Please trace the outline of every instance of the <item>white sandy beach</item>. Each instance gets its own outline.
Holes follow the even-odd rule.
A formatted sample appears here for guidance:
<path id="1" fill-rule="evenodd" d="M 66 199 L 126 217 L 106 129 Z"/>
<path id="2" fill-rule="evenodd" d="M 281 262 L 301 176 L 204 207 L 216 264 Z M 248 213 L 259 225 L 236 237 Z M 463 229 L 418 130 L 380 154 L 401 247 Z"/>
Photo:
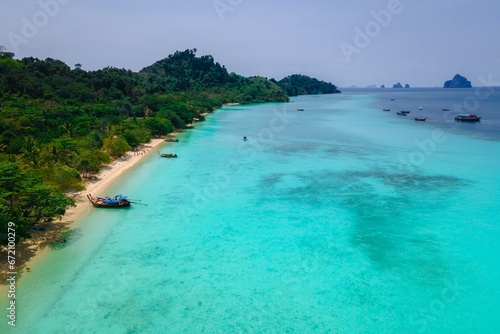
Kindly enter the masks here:
<path id="1" fill-rule="evenodd" d="M 95 196 L 105 196 L 110 195 L 105 193 L 106 189 L 116 181 L 116 179 L 135 165 L 142 159 L 148 155 L 156 152 L 161 144 L 165 142 L 164 137 L 151 139 L 150 143 L 144 144 L 116 159 L 107 165 L 103 166 L 99 174 L 92 180 L 86 182 L 84 190 L 67 195 L 71 197 L 75 200 L 76 207 L 71 207 L 67 208 L 65 215 L 59 219 L 41 224 L 37 226 L 46 228 L 46 231 L 38 231 L 32 230 L 32 239 L 22 239 L 16 246 L 16 270 L 20 273 L 33 266 L 47 253 L 48 245 L 53 242 L 65 232 L 76 227 L 82 217 L 93 208 L 87 198 L 87 194 L 91 194 Z M 8 264 L 6 260 L 0 264 L 0 277 L 7 278 L 8 268 Z M 0 257 L 7 259 L 8 248 L 3 245 L 0 249 Z M 167 137 L 171 138 L 176 136 L 179 132 L 169 133 Z M 238 105 L 238 103 L 227 103 L 222 106 Z M 192 126 L 198 121 L 196 120 L 187 126 Z M 204 113 L 203 117 L 210 113 Z M 0 286 L 0 290 L 6 286 Z"/>
<path id="2" fill-rule="evenodd" d="M 84 190 L 69 195 L 75 200 L 76 207 L 69 207 L 64 216 L 57 220 L 37 225 L 46 228 L 46 231 L 32 231 L 32 239 L 22 239 L 16 246 L 16 262 L 17 272 L 25 271 L 25 268 L 29 268 L 42 258 L 43 250 L 64 232 L 75 227 L 78 223 L 80 218 L 87 212 L 93 208 L 86 197 L 87 193 L 99 196 L 105 196 L 105 190 L 116 181 L 116 179 L 148 155 L 155 152 L 160 145 L 165 142 L 163 138 L 154 138 L 150 143 L 144 144 L 120 157 L 113 161 L 108 165 L 103 166 L 100 172 L 95 179 L 86 183 Z M 2 261 L 0 268 L 2 277 L 7 277 L 7 261 Z M 7 258 L 7 247 L 2 246 L 0 253 L 3 257 Z"/>

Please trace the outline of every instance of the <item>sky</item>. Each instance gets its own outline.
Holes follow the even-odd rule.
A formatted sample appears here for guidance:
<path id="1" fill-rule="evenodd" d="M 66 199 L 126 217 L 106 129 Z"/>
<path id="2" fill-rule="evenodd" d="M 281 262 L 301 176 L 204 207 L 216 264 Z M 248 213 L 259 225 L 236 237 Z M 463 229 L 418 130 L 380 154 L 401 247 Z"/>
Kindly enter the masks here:
<path id="1" fill-rule="evenodd" d="M 415 87 L 442 87 L 444 83 L 458 73 L 469 79 L 474 87 L 488 82 L 500 87 L 500 0 L 343 0 L 141 0 L 0 0 L 0 44 L 15 54 L 15 58 L 32 57 L 43 59 L 48 57 L 61 60 L 73 68 L 76 63 L 82 64 L 84 70 L 95 70 L 109 66 L 137 71 L 179 50 L 196 48 L 198 56 L 209 54 L 230 71 L 246 76 L 258 75 L 278 79 L 293 74 L 303 74 L 333 83 L 340 87 L 378 85 L 391 86 L 398 82 Z"/>

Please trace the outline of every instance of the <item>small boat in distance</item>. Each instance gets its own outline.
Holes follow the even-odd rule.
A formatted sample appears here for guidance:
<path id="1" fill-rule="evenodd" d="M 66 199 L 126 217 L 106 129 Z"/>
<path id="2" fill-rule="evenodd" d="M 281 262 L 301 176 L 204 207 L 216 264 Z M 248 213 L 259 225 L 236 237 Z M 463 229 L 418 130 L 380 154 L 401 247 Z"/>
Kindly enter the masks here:
<path id="1" fill-rule="evenodd" d="M 392 109 L 383 109 L 383 111 L 390 111 Z"/>
<path id="2" fill-rule="evenodd" d="M 450 109 L 443 108 L 442 111 L 450 111 Z"/>
<path id="3" fill-rule="evenodd" d="M 403 110 L 396 113 L 401 116 L 407 116 L 408 113 L 409 115 L 410 111 L 405 111 Z"/>
<path id="4" fill-rule="evenodd" d="M 389 100 L 391 101 L 395 101 L 395 99 L 393 98 L 391 99 Z"/>
<path id="5" fill-rule="evenodd" d="M 163 139 L 167 142 L 179 142 L 179 139 L 167 138 Z"/>
<path id="6" fill-rule="evenodd" d="M 246 136 L 244 136 L 243 139 L 243 141 L 247 141 L 248 140 Z"/>
<path id="7" fill-rule="evenodd" d="M 304 109 L 297 109 L 297 111 L 304 111 Z"/>
<path id="8" fill-rule="evenodd" d="M 161 157 L 170 158 L 177 158 L 177 155 L 174 153 L 162 153 L 158 152 L 158 153 Z"/>
<path id="9" fill-rule="evenodd" d="M 93 198 L 91 194 L 88 194 L 87 197 L 91 203 L 94 207 L 111 208 L 121 208 L 128 207 L 132 204 L 127 200 L 127 196 L 117 195 L 113 197 L 104 197 L 106 198 L 98 197 L 94 197 Z"/>
<path id="10" fill-rule="evenodd" d="M 421 107 L 420 105 L 419 110 L 422 110 L 422 106 Z"/>
<path id="11" fill-rule="evenodd" d="M 478 115 L 470 114 L 458 114 L 455 118 L 456 121 L 462 121 L 473 122 L 479 122 L 481 117 L 476 116 Z"/>
<path id="12" fill-rule="evenodd" d="M 416 116 L 415 121 L 426 121 L 427 117 L 423 118 L 424 117 L 417 117 Z"/>

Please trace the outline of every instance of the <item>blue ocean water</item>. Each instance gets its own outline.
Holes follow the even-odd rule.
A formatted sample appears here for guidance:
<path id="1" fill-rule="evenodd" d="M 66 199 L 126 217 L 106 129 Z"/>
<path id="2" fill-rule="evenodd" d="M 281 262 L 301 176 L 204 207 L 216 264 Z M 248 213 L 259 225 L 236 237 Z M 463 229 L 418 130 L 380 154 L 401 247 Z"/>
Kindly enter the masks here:
<path id="1" fill-rule="evenodd" d="M 149 204 L 124 210 L 92 209 L 73 232 L 67 245 L 53 250 L 19 280 L 17 295 L 17 325 L 14 331 L 2 321 L 2 332 L 41 333 L 500 333 L 500 260 L 499 243 L 500 163 L 500 94 L 497 88 L 490 91 L 429 89 L 393 90 L 350 90 L 334 95 L 294 97 L 292 103 L 224 107 L 194 128 L 179 135 L 180 143 L 166 143 L 160 151 L 178 153 L 178 159 L 162 159 L 152 154 L 113 185 L 106 195 L 122 193 Z M 449 119 L 458 113 L 473 112 L 484 118 L 477 124 L 458 123 Z M 409 117 L 396 116 L 395 111 L 412 109 Z M 413 116 L 428 116 L 427 122 L 414 122 Z"/>

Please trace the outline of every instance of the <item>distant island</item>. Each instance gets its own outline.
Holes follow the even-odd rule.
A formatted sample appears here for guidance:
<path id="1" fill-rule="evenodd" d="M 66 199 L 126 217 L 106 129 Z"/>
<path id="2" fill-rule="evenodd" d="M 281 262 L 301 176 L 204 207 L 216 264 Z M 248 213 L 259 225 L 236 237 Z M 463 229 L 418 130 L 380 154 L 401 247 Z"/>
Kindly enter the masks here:
<path id="1" fill-rule="evenodd" d="M 399 82 L 398 83 L 393 85 L 393 88 L 403 88 L 402 84 Z M 405 84 L 404 88 L 410 88 L 410 85 L 409 84 Z"/>
<path id="2" fill-rule="evenodd" d="M 469 81 L 464 77 L 458 74 L 456 74 L 453 78 L 452 80 L 449 80 L 444 83 L 444 88 L 471 88 L 472 86 L 470 81 Z"/>
<path id="3" fill-rule="evenodd" d="M 331 83 L 323 81 L 304 75 L 294 74 L 295 75 L 288 76 L 279 81 L 275 81 L 274 79 L 269 80 L 275 83 L 280 87 L 290 96 L 304 95 L 317 94 L 327 94 L 340 93 L 337 87 Z"/>

